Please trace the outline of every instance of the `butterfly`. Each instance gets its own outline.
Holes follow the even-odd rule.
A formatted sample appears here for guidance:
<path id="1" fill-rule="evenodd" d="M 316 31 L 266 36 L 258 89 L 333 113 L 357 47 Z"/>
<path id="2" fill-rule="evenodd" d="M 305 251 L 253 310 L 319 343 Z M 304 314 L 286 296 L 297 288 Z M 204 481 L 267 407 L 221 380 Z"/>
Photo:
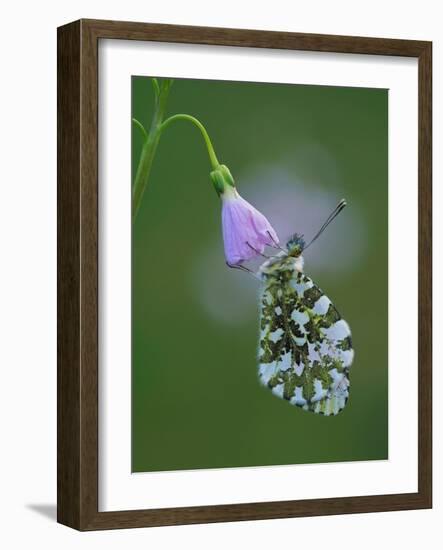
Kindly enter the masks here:
<path id="1" fill-rule="evenodd" d="M 259 268 L 258 275 L 262 282 L 260 298 L 260 331 L 258 357 L 259 381 L 275 395 L 302 409 L 327 416 L 336 415 L 343 410 L 348 400 L 350 383 L 349 372 L 354 356 L 350 328 L 331 301 L 317 285 L 303 270 L 304 262 L 302 254 L 319 236 L 347 203 L 342 199 L 307 246 L 302 235 L 294 234 L 278 254 L 266 260 Z"/>

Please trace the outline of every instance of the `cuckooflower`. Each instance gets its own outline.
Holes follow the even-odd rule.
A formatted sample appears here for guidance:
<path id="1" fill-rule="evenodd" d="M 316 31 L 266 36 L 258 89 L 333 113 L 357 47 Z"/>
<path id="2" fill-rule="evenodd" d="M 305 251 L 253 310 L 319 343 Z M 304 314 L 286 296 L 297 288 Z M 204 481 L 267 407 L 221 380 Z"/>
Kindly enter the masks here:
<path id="1" fill-rule="evenodd" d="M 235 186 L 234 180 L 228 168 L 224 165 L 219 165 L 210 173 L 211 179 L 218 194 L 222 200 L 222 228 L 225 256 L 228 265 L 235 266 L 262 254 L 266 246 L 278 246 L 279 242 L 278 236 L 266 217 L 240 196 Z"/>
<path id="2" fill-rule="evenodd" d="M 274 246 L 278 245 L 279 241 L 277 234 L 265 216 L 239 195 L 235 187 L 229 187 L 221 194 L 222 204 L 222 227 L 225 255 L 227 263 L 233 265 L 237 265 L 244 261 L 249 260 L 263 253 L 266 246 Z"/>
<path id="3" fill-rule="evenodd" d="M 236 265 L 260 255 L 264 252 L 265 246 L 276 246 L 279 242 L 277 235 L 266 217 L 240 196 L 236 190 L 232 193 L 226 193 L 221 195 L 223 203 L 222 208 L 222 227 L 225 255 L 227 263 L 232 265 Z"/>

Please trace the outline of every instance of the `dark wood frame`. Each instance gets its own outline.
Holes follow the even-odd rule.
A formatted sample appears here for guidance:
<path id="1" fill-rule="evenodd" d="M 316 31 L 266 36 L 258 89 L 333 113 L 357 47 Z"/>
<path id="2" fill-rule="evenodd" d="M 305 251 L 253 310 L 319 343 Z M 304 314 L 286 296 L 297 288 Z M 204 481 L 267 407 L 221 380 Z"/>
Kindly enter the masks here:
<path id="1" fill-rule="evenodd" d="M 80 530 L 107 529 L 354 513 L 427 508 L 432 507 L 432 374 L 431 369 L 432 333 L 432 174 L 431 142 L 432 138 L 432 42 L 322 35 L 91 20 L 80 20 L 58 28 L 58 456 L 58 522 Z M 98 171 L 98 39 L 118 39 L 347 53 L 416 57 L 419 65 L 419 161 L 418 176 L 419 198 L 419 367 L 418 493 L 256 503 L 108 512 L 98 512 Z"/>

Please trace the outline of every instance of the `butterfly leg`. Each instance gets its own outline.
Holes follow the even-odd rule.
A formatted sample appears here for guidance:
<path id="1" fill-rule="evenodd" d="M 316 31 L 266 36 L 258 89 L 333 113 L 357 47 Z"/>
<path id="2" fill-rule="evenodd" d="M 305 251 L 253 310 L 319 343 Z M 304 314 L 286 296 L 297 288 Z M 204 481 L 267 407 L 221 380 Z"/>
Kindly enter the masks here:
<path id="1" fill-rule="evenodd" d="M 238 264 L 231 264 L 228 262 L 226 262 L 226 264 L 229 268 L 242 270 L 243 271 L 249 274 L 255 278 L 259 280 L 261 280 L 259 276 L 253 271 L 245 266 Z"/>
<path id="2" fill-rule="evenodd" d="M 262 253 L 254 247 L 248 242 L 246 241 L 247 246 L 248 246 L 257 254 L 267 259 L 270 259 L 270 256 L 268 256 L 263 253 Z"/>
<path id="3" fill-rule="evenodd" d="M 279 244 L 274 238 L 268 229 L 267 233 L 269 237 L 273 243 L 273 248 L 275 248 L 281 251 L 285 252 L 286 256 L 287 254 L 287 250 L 279 245 Z"/>

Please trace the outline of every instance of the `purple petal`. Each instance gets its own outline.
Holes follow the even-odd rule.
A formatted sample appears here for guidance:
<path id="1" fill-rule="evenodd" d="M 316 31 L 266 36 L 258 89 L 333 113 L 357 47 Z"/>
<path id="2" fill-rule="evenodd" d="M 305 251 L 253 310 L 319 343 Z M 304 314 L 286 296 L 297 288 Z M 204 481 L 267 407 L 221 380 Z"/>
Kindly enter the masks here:
<path id="1" fill-rule="evenodd" d="M 266 245 L 274 245 L 279 242 L 277 235 L 267 219 L 249 203 L 236 193 L 235 196 L 223 197 L 222 218 L 222 225 L 225 254 L 227 262 L 231 264 L 237 264 L 251 259 L 263 252 Z"/>

